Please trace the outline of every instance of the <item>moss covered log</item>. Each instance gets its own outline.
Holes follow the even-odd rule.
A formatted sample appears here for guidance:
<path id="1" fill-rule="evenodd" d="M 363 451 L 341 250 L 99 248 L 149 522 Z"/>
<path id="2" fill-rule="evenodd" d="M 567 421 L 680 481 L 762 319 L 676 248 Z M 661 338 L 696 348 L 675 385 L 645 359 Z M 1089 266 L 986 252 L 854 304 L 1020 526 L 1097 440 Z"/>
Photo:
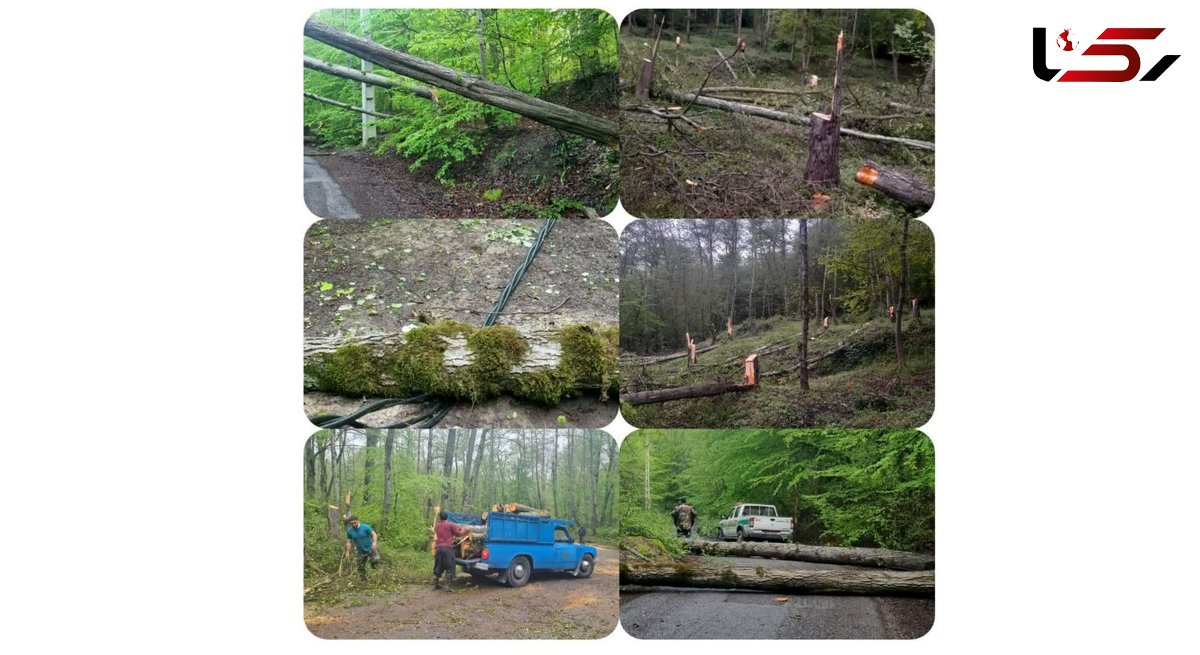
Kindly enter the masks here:
<path id="1" fill-rule="evenodd" d="M 584 390 L 599 390 L 602 400 L 617 392 L 617 329 L 588 325 L 569 325 L 551 333 L 523 334 L 509 326 L 477 327 L 451 320 L 412 328 L 402 333 L 363 336 L 349 339 L 313 339 L 305 342 L 305 387 L 346 396 L 407 397 L 424 393 L 473 402 L 506 395 L 551 406 Z"/>
<path id="2" fill-rule="evenodd" d="M 620 569 L 620 584 L 650 585 L 728 589 L 745 589 L 797 594 L 895 595 L 906 596 L 932 596 L 934 592 L 934 573 L 930 571 L 900 571 L 857 569 L 817 570 L 777 569 L 760 566 L 756 567 L 687 563 L 634 565 L 623 562 Z"/>

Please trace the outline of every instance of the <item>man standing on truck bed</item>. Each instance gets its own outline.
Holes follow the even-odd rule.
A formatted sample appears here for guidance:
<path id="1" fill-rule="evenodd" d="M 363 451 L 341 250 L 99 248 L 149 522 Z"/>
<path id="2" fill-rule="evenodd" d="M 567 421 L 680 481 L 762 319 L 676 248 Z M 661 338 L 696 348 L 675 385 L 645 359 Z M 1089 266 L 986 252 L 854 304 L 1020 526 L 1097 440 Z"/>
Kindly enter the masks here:
<path id="1" fill-rule="evenodd" d="M 695 523 L 696 513 L 693 507 L 687 504 L 686 498 L 680 498 L 679 503 L 672 512 L 672 517 L 677 530 L 677 535 L 686 538 L 690 537 L 691 531 Z"/>
<path id="2" fill-rule="evenodd" d="M 366 564 L 369 559 L 372 568 L 377 568 L 380 560 L 377 548 L 377 534 L 370 525 L 360 522 L 357 516 L 350 516 L 348 520 L 350 527 L 346 529 L 347 539 L 346 550 L 348 556 L 352 545 L 356 551 L 357 559 L 357 569 L 361 580 L 366 581 Z"/>
<path id="3" fill-rule="evenodd" d="M 435 526 L 435 556 L 433 576 L 433 589 L 437 590 L 439 586 L 439 579 L 444 571 L 446 578 L 445 591 L 451 591 L 450 586 L 455 576 L 456 560 L 456 551 L 455 538 L 469 533 L 468 527 L 458 525 L 448 520 L 448 513 L 443 510 L 438 515 L 439 520 Z"/>

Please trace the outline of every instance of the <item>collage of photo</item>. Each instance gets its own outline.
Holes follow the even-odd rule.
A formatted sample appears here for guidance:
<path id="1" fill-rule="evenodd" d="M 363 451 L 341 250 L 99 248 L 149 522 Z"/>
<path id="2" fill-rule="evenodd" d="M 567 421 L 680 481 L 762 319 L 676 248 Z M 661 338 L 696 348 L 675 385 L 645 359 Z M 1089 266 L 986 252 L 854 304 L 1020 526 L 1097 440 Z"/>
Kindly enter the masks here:
<path id="1" fill-rule="evenodd" d="M 303 26 L 303 189 L 311 224 L 304 235 L 302 401 L 313 430 L 295 441 L 303 450 L 303 621 L 321 639 L 602 639 L 620 631 L 638 639 L 916 639 L 934 625 L 934 444 L 921 429 L 934 414 L 936 300 L 934 235 L 921 218 L 934 204 L 934 25 L 916 9 L 639 9 L 623 16 L 597 9 L 371 9 L 317 10 Z"/>

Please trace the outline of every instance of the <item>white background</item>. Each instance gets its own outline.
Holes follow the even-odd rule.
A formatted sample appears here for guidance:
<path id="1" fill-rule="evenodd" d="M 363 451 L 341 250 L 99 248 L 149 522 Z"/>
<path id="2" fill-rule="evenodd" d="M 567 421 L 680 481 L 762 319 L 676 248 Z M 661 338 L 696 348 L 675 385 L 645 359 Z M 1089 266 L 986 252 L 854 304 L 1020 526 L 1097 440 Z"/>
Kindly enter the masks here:
<path id="1" fill-rule="evenodd" d="M 302 233 L 313 219 L 302 202 L 299 142 L 301 22 L 318 6 L 293 7 L 211 2 L 186 5 L 22 4 L 4 10 L 0 159 L 3 170 L 3 364 L 7 427 L 0 446 L 4 500 L 1 645 L 27 651 L 106 646 L 134 653 L 234 649 L 300 652 L 381 652 L 432 646 L 406 642 L 325 643 L 309 635 L 301 621 L 300 453 L 311 427 L 302 414 L 300 383 Z M 915 642 L 824 642 L 774 645 L 834 652 L 1008 652 L 1015 648 L 1179 651 L 1196 640 L 1197 372 L 1195 109 L 1197 20 L 1194 10 L 1146 2 L 1005 3 L 996 6 L 931 0 L 920 4 L 937 25 L 937 201 L 927 219 L 937 238 L 937 409 L 927 431 L 938 450 L 938 590 L 936 626 Z M 1157 83 L 1056 84 L 1039 81 L 1031 71 L 1031 28 L 1085 25 L 1165 28 L 1163 49 L 1183 56 Z M 718 651 L 734 644 L 638 642 L 619 632 L 597 643 L 501 643 L 486 647 L 500 653 Z M 603 7 L 619 17 L 635 3 L 569 3 Z"/>

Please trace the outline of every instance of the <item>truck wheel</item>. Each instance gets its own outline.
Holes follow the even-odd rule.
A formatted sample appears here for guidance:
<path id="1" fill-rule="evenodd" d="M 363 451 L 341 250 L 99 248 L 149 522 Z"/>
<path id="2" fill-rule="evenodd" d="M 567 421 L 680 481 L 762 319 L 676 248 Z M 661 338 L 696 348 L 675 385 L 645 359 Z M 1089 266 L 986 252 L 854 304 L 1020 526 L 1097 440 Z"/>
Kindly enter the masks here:
<path id="1" fill-rule="evenodd" d="M 739 527 L 737 530 L 737 541 L 741 541 L 745 540 L 745 533 L 743 528 Z"/>
<path id="2" fill-rule="evenodd" d="M 726 538 L 722 527 L 718 527 L 718 531 L 717 536 L 718 540 L 722 542 L 726 540 Z"/>
<path id="3" fill-rule="evenodd" d="M 507 570 L 506 581 L 509 587 L 518 588 L 524 586 L 529 580 L 531 575 L 532 569 L 530 560 L 524 556 L 518 556 L 512 560 Z"/>
<path id="4" fill-rule="evenodd" d="M 594 560 L 593 556 L 589 554 L 585 554 L 581 560 L 577 577 L 582 578 L 587 578 L 591 576 L 594 566 Z"/>

